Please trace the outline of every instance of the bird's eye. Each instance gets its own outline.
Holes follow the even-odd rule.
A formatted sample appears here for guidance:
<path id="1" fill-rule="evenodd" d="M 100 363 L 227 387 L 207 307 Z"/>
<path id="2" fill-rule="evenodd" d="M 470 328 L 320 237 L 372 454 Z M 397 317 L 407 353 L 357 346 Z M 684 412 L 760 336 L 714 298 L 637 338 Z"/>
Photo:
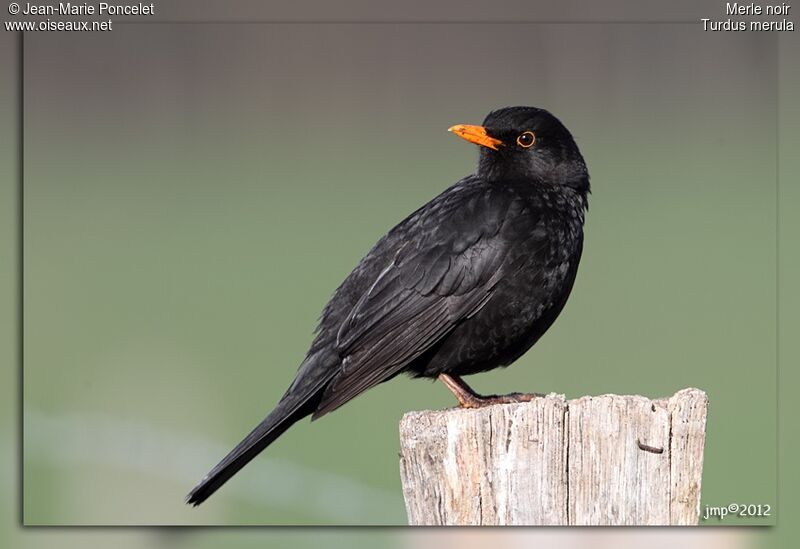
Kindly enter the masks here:
<path id="1" fill-rule="evenodd" d="M 524 148 L 530 148 L 535 142 L 535 136 L 533 132 L 529 131 L 525 131 L 517 137 L 516 141 L 518 145 Z"/>

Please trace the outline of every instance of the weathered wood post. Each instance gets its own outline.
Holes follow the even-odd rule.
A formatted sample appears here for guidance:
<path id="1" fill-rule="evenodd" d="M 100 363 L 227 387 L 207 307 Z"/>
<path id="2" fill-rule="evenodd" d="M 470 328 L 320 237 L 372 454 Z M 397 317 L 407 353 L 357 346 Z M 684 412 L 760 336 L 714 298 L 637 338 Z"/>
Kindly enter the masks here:
<path id="1" fill-rule="evenodd" d="M 413 412 L 404 415 L 400 424 L 401 457 L 400 470 L 409 523 L 413 525 L 689 525 L 698 523 L 707 404 L 707 395 L 699 389 L 683 389 L 671 397 L 652 400 L 642 396 L 587 396 L 568 401 L 561 395 L 551 394 L 528 403 L 497 405 L 485 408 Z"/>

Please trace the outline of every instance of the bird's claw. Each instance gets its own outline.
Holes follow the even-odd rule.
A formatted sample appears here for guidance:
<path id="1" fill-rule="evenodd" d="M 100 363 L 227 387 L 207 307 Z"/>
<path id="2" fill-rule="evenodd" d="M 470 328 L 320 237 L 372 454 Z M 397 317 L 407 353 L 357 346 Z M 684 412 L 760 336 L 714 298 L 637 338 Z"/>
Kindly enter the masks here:
<path id="1" fill-rule="evenodd" d="M 472 395 L 460 401 L 461 408 L 480 408 L 497 404 L 511 404 L 516 403 L 529 402 L 538 397 L 544 396 L 537 393 L 512 393 L 503 395 Z"/>

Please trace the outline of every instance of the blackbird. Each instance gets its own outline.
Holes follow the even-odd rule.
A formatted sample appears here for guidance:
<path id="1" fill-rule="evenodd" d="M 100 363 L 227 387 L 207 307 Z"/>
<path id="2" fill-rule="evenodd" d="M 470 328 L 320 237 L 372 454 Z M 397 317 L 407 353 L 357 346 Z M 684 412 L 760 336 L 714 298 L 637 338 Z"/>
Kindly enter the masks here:
<path id="1" fill-rule="evenodd" d="M 535 394 L 515 394 L 484 397 L 473 391 L 460 377 L 512 364 L 542 336 L 560 313 L 572 289 L 582 250 L 584 221 L 590 187 L 586 164 L 568 129 L 544 108 L 510 107 L 492 111 L 481 125 L 455 125 L 448 130 L 479 147 L 477 171 L 451 186 L 403 220 L 378 241 L 334 293 L 322 314 L 313 342 L 294 379 L 273 411 L 189 492 L 187 502 L 197 506 L 297 421 L 311 414 L 313 420 L 331 412 L 363 392 L 402 373 L 441 380 L 464 407 L 531 400 Z"/>

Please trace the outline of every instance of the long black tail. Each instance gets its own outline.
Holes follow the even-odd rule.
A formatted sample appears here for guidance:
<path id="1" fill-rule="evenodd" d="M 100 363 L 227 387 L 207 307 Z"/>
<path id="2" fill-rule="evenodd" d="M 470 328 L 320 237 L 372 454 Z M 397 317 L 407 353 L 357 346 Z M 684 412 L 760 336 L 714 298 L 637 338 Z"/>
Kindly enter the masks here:
<path id="1" fill-rule="evenodd" d="M 301 419 L 313 413 L 318 405 L 324 390 L 324 384 L 309 387 L 304 391 L 290 390 L 281 400 L 274 410 L 221 461 L 208 473 L 188 495 L 186 499 L 187 503 L 196 506 L 203 502 L 252 459 L 280 436 L 295 423 Z"/>

